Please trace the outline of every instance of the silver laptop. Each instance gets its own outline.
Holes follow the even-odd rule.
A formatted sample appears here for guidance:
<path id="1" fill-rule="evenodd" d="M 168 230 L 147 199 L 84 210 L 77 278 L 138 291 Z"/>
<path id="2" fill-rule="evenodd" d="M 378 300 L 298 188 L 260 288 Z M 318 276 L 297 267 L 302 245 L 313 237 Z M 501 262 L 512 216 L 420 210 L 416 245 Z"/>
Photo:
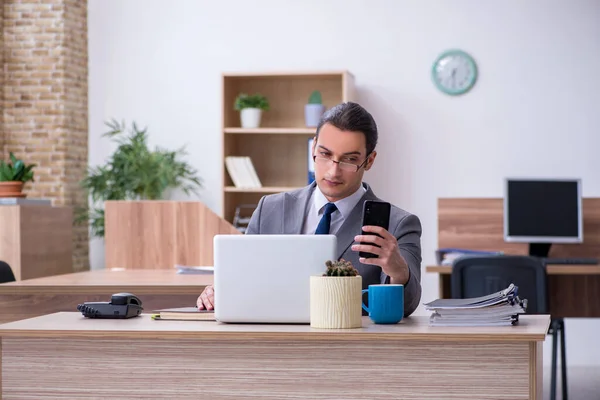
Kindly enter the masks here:
<path id="1" fill-rule="evenodd" d="M 326 269 L 325 262 L 336 258 L 336 235 L 215 235 L 214 240 L 214 267 L 215 317 L 217 321 L 231 323 L 310 323 L 310 275 L 323 275 Z"/>

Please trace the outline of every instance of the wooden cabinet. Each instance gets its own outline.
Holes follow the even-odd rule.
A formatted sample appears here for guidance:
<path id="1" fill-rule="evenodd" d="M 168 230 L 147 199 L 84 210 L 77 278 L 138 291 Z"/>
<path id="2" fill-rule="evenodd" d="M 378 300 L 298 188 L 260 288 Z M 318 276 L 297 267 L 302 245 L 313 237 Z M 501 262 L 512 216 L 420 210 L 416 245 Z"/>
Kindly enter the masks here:
<path id="1" fill-rule="evenodd" d="M 73 231 L 72 227 L 73 213 L 70 207 L 52 207 L 49 201 L 45 204 L 35 204 L 36 201 L 22 200 L 26 204 L 0 205 L 0 260 L 7 262 L 10 266 L 17 281 L 28 279 L 64 274 L 73 272 Z"/>
<path id="2" fill-rule="evenodd" d="M 236 207 L 243 204 L 257 204 L 261 197 L 267 194 L 291 190 L 308 185 L 308 164 L 309 160 L 308 141 L 315 136 L 316 128 L 305 126 L 304 109 L 312 92 L 316 90 L 321 91 L 323 103 L 327 109 L 339 103 L 355 99 L 353 75 L 346 71 L 321 72 L 311 72 L 252 73 L 248 74 L 240 73 L 224 74 L 222 84 L 223 93 L 222 97 L 223 177 L 222 197 L 223 217 L 232 223 Z M 240 93 L 265 95 L 269 101 L 270 109 L 262 113 L 260 128 L 248 129 L 241 128 L 240 112 L 234 109 L 235 100 Z M 234 185 L 225 165 L 225 158 L 229 156 L 246 156 L 250 158 L 261 183 L 261 188 L 239 188 Z"/>
<path id="3" fill-rule="evenodd" d="M 214 266 L 213 253 L 213 237 L 218 234 L 239 234 L 240 232 L 229 223 L 217 215 L 202 203 L 197 201 L 169 201 L 155 200 L 139 201 L 105 201 L 105 240 L 106 268 L 139 269 L 174 269 L 175 265 L 196 266 Z"/>

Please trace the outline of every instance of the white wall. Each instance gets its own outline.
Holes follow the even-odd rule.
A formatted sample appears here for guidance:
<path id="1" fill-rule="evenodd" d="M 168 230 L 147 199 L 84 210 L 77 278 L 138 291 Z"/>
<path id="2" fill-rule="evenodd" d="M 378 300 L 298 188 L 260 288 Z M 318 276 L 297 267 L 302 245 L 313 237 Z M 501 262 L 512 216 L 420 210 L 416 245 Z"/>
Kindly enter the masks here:
<path id="1" fill-rule="evenodd" d="M 575 176 L 583 178 L 583 196 L 600 196 L 600 171 L 597 154 L 600 144 L 600 115 L 598 111 L 600 86 L 600 2 L 593 0 L 563 1 L 489 1 L 307 0 L 300 2 L 269 0 L 245 1 L 89 0 L 90 112 L 90 165 L 102 162 L 113 147 L 102 137 L 104 120 L 114 117 L 149 126 L 153 144 L 174 148 L 187 143 L 194 163 L 207 185 L 201 199 L 216 212 L 220 212 L 220 75 L 221 71 L 348 69 L 355 75 L 361 103 L 374 114 L 381 132 L 379 155 L 374 169 L 365 176 L 380 196 L 419 215 L 423 224 L 423 265 L 433 264 L 436 245 L 436 198 L 452 196 L 501 197 L 501 181 L 506 175 Z M 469 51 L 477 61 L 481 75 L 473 92 L 455 99 L 439 93 L 430 80 L 431 63 L 441 51 L 456 47 Z M 569 364 L 600 365 L 600 348 L 595 343 L 600 320 L 567 320 Z M 437 297 L 437 276 L 423 273 L 424 302 Z M 92 241 L 92 267 L 103 266 L 102 246 Z M 550 340 L 545 341 L 545 363 L 550 363 Z"/>

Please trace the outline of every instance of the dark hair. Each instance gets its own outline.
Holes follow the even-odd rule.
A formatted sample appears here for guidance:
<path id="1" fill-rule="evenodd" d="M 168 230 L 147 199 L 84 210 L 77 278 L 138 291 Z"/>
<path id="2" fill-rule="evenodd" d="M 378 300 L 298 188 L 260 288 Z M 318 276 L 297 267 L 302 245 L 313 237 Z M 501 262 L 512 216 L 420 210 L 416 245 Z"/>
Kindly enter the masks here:
<path id="1" fill-rule="evenodd" d="M 365 135 L 367 155 L 371 153 L 375 148 L 378 140 L 378 135 L 377 126 L 374 119 L 371 114 L 358 103 L 350 102 L 345 102 L 335 106 L 324 113 L 317 127 L 316 134 L 317 140 L 320 129 L 323 125 L 328 123 L 341 130 L 362 132 Z"/>

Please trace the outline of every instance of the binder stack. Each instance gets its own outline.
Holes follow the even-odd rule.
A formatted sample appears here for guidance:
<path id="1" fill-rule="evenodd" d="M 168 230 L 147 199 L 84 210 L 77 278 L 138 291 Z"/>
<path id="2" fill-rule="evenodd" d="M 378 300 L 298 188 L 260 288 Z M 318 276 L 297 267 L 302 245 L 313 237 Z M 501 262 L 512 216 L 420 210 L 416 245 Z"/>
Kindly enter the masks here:
<path id="1" fill-rule="evenodd" d="M 507 326 L 518 324 L 518 314 L 525 314 L 527 306 L 527 299 L 521 300 L 517 295 L 518 287 L 511 283 L 509 287 L 501 291 L 488 295 L 474 298 L 458 299 L 438 299 L 424 305 L 427 311 L 431 311 L 430 322 L 430 326 Z"/>

